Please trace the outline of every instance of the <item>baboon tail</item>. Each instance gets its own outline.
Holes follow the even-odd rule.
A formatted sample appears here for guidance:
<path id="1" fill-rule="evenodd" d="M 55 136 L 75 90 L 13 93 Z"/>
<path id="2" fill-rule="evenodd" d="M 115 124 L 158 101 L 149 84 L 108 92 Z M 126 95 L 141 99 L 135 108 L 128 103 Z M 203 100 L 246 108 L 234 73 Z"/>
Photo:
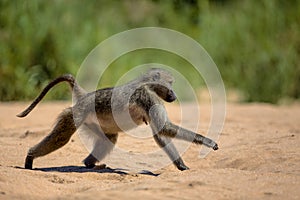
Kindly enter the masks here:
<path id="1" fill-rule="evenodd" d="M 75 95 L 76 100 L 77 99 L 87 93 L 77 84 L 77 83 L 74 77 L 70 74 L 65 74 L 55 79 L 48 84 L 42 91 L 36 99 L 32 102 L 30 106 L 27 107 L 24 111 L 17 115 L 17 117 L 24 117 L 28 115 L 43 98 L 52 87 L 61 82 L 68 82 L 72 90 Z"/>

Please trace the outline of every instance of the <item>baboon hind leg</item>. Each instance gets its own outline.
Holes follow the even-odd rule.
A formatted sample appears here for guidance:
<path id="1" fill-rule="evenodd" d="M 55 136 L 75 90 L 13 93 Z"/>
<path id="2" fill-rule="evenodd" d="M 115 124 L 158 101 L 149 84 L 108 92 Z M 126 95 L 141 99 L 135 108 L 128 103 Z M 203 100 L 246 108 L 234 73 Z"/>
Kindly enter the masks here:
<path id="1" fill-rule="evenodd" d="M 87 168 L 91 168 L 95 167 L 95 164 L 105 158 L 113 149 L 117 140 L 118 134 L 116 133 L 114 134 L 105 134 L 106 138 L 102 138 L 97 140 L 94 146 L 92 151 L 83 161 Z"/>
<path id="2" fill-rule="evenodd" d="M 98 124 L 94 123 L 84 123 L 81 128 L 87 133 L 84 134 L 89 134 L 90 139 L 92 137 L 94 141 L 94 142 L 91 153 L 85 158 L 83 162 L 87 168 L 93 168 L 98 161 L 100 161 L 106 157 L 106 155 L 110 153 L 113 149 L 117 141 L 118 135 L 117 133 L 106 133 L 104 134 L 101 130 Z"/>
<path id="3" fill-rule="evenodd" d="M 71 108 L 67 108 L 61 113 L 55 126 L 48 136 L 47 136 L 39 143 L 33 147 L 29 149 L 25 162 L 25 168 L 28 169 L 32 169 L 33 161 L 35 158 L 43 156 L 48 154 L 60 148 L 66 144 L 69 140 L 76 130 L 76 127 L 74 123 L 72 110 Z"/>

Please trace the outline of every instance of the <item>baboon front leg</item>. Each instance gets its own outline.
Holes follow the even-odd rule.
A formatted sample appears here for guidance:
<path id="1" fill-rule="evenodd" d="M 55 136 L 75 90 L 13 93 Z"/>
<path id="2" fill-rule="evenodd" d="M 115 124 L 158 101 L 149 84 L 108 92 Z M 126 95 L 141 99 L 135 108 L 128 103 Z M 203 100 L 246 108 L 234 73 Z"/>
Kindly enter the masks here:
<path id="1" fill-rule="evenodd" d="M 218 145 L 212 140 L 199 134 L 195 133 L 191 131 L 178 126 L 170 122 L 166 122 L 164 126 L 160 132 L 158 133 L 165 136 L 174 138 L 175 137 L 183 140 L 192 142 L 196 144 L 202 144 L 213 149 L 213 150 L 217 150 L 218 149 Z"/>
<path id="2" fill-rule="evenodd" d="M 202 144 L 216 150 L 218 149 L 218 145 L 212 140 L 199 134 L 193 132 L 184 128 L 178 126 L 170 122 L 167 116 L 167 114 L 165 108 L 161 105 L 154 105 L 149 112 L 149 115 L 151 120 L 150 124 L 154 134 L 158 134 L 163 136 L 180 139 L 198 144 Z"/>
<path id="3" fill-rule="evenodd" d="M 164 147 L 165 152 L 167 153 L 179 170 L 184 170 L 187 168 L 184 164 L 177 151 L 175 147 L 171 142 L 172 141 L 163 140 L 161 136 L 168 138 L 176 138 L 198 144 L 203 144 L 216 150 L 218 149 L 218 145 L 212 140 L 201 135 L 180 127 L 170 122 L 167 116 L 167 113 L 163 105 L 157 104 L 152 106 L 149 112 L 150 121 L 150 125 L 156 141 L 160 146 Z M 165 144 L 170 143 L 167 145 Z"/>
<path id="4" fill-rule="evenodd" d="M 181 171 L 189 169 L 184 163 L 178 152 L 175 147 L 175 146 L 172 142 L 170 138 L 162 137 L 157 134 L 154 134 L 154 138 L 156 142 L 167 154 L 172 161 L 175 166 Z"/>
<path id="5" fill-rule="evenodd" d="M 73 116 L 71 108 L 66 108 L 59 117 L 57 122 L 55 126 L 48 136 L 47 136 L 39 143 L 33 147 L 29 149 L 25 162 L 25 168 L 28 169 L 32 169 L 33 161 L 35 158 L 43 156 L 48 154 L 60 148 L 66 144 L 76 130 L 76 127 L 73 120 Z"/>

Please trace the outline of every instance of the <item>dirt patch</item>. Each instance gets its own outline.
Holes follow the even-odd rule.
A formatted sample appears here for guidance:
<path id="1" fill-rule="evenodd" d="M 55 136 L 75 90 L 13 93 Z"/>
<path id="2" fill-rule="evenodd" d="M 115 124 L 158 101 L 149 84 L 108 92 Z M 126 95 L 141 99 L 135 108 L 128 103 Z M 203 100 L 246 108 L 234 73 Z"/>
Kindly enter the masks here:
<path id="1" fill-rule="evenodd" d="M 227 199 L 300 199 L 300 169 L 300 105 L 280 106 L 274 106 L 266 104 L 228 104 L 227 109 L 226 123 L 218 142 L 220 149 L 200 160 L 199 156 L 200 146 L 191 145 L 183 156 L 185 162 L 191 169 L 183 172 L 170 165 L 156 171 L 149 171 L 145 169 L 144 173 L 131 173 L 123 169 L 123 164 L 120 160 L 120 169 L 101 168 L 86 169 L 81 162 L 87 155 L 87 151 L 76 133 L 65 147 L 47 156 L 37 159 L 34 163 L 35 170 L 27 170 L 23 169 L 25 155 L 28 149 L 44 137 L 52 127 L 56 117 L 63 108 L 70 105 L 65 102 L 42 102 L 26 119 L 20 119 L 14 116 L 27 106 L 27 103 L 0 103 L 0 199 L 79 199 L 83 198 L 92 199 Z M 137 140 L 133 141 L 124 134 L 119 137 L 118 145 L 123 146 L 131 146 L 133 151 L 146 150 L 157 146 Z M 201 114 L 199 132 L 206 130 L 209 124 L 210 116 L 209 104 L 201 105 Z M 176 123 L 180 123 L 180 108 L 176 104 L 172 104 L 168 107 L 170 119 Z M 187 104 L 182 106 L 194 113 L 192 106 Z M 193 118 L 187 120 L 187 124 L 194 124 Z M 144 163 L 151 158 L 145 157 Z"/>

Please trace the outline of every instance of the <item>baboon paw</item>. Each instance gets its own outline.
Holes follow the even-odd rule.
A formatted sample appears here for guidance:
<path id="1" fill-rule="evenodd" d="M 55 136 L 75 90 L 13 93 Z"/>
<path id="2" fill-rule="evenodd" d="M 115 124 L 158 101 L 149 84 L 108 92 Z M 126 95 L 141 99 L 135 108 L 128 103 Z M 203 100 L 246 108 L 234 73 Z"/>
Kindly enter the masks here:
<path id="1" fill-rule="evenodd" d="M 182 164 L 180 165 L 178 165 L 177 168 L 182 171 L 187 170 L 189 170 L 189 167 L 185 166 L 187 165 Z"/>
<path id="2" fill-rule="evenodd" d="M 214 150 L 218 150 L 219 149 L 218 144 L 216 144 L 212 147 L 213 149 Z"/>
<path id="3" fill-rule="evenodd" d="M 85 163 L 85 166 L 90 169 L 95 167 L 95 164 L 91 164 Z"/>
<path id="4" fill-rule="evenodd" d="M 25 162 L 25 169 L 32 169 L 33 161 L 33 157 L 31 156 L 27 156 Z"/>
<path id="5" fill-rule="evenodd" d="M 25 169 L 30 169 L 31 171 L 32 167 L 32 164 L 25 163 Z"/>

